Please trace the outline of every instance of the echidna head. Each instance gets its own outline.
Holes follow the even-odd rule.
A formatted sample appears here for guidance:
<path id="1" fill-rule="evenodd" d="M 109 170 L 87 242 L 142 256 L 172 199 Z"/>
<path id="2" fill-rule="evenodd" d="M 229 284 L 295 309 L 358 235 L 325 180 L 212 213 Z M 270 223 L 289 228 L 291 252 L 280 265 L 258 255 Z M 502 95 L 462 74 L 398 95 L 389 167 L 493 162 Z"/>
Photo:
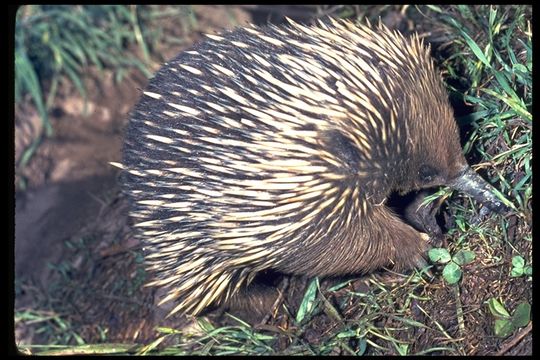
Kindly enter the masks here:
<path id="1" fill-rule="evenodd" d="M 412 187 L 416 190 L 438 186 L 447 185 L 461 174 L 468 166 L 466 161 L 462 153 L 457 130 L 453 121 L 444 122 L 445 126 L 449 126 L 451 128 L 441 129 L 429 129 L 430 134 L 426 134 L 418 141 L 422 143 L 420 152 L 416 155 L 411 167 L 412 174 L 411 178 L 413 182 Z"/>
<path id="2" fill-rule="evenodd" d="M 419 77 L 419 85 L 423 91 L 416 93 L 412 92 L 403 97 L 402 112 L 406 123 L 408 156 L 406 170 L 403 183 L 398 186 L 400 191 L 404 192 L 445 185 L 469 195 L 486 206 L 493 211 L 500 212 L 507 210 L 506 206 L 494 195 L 494 188 L 469 167 L 463 155 L 459 139 L 459 131 L 445 90 L 440 79 L 435 76 L 435 72 L 428 71 L 424 75 Z"/>
<path id="3" fill-rule="evenodd" d="M 498 212 L 503 212 L 509 210 L 494 194 L 494 188 L 469 167 L 462 153 L 457 126 L 452 116 L 449 104 L 436 103 L 435 108 L 428 106 L 427 109 L 438 109 L 439 115 L 446 118 L 441 121 L 434 121 L 431 127 L 411 128 L 419 132 L 416 136 L 417 145 L 413 147 L 413 159 L 410 163 L 411 182 L 407 185 L 416 190 L 445 185 L 469 195 L 492 210 Z"/>

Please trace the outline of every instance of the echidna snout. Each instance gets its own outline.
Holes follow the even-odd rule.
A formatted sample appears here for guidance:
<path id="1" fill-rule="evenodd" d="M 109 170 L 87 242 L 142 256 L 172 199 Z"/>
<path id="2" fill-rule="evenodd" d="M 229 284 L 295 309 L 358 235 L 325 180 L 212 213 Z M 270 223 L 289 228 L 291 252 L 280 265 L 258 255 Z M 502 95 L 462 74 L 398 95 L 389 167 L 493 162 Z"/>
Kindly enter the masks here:
<path id="1" fill-rule="evenodd" d="M 493 187 L 489 184 L 476 173 L 470 167 L 466 167 L 457 177 L 448 183 L 449 186 L 466 194 L 472 197 L 483 204 L 492 211 L 499 213 L 504 213 L 510 210 L 502 201 L 496 198 L 493 191 Z"/>

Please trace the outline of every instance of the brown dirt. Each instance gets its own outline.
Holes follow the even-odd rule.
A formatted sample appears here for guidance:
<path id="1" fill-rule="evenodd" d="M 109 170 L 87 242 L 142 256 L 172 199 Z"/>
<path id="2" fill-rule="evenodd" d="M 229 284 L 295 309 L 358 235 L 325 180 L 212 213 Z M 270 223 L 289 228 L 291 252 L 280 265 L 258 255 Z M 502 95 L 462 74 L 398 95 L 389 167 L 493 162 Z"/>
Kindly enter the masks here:
<path id="1" fill-rule="evenodd" d="M 153 303 L 151 290 L 143 289 L 130 289 L 125 293 L 115 294 L 118 281 L 127 283 L 141 266 L 135 262 L 137 242 L 129 237 L 125 203 L 119 192 L 117 181 L 118 171 L 108 163 L 121 160 L 122 134 L 129 112 L 136 102 L 147 81 L 141 73 L 133 71 L 120 83 L 115 83 L 111 71 L 100 73 L 89 67 L 84 80 L 88 98 L 86 104 L 74 87 L 64 84 L 60 86 L 59 95 L 50 114 L 55 136 L 44 139 L 26 167 L 16 173 L 16 181 L 25 178 L 27 189 L 16 191 L 15 234 L 15 276 L 17 289 L 16 306 L 17 311 L 39 309 L 41 301 L 49 304 L 44 311 L 55 312 L 57 307 L 50 304 L 65 302 L 71 305 L 66 307 L 67 318 L 88 342 L 99 338 L 99 327 L 109 329 L 108 341 L 147 341 L 154 325 L 143 326 L 153 318 L 133 304 L 146 308 Z M 203 33 L 211 33 L 233 25 L 244 24 L 251 19 L 242 8 L 226 6 L 192 6 L 197 18 L 197 27 L 187 38 L 173 21 L 165 25 L 171 35 L 183 36 L 186 45 L 156 49 L 163 59 L 168 59 L 201 37 Z M 16 162 L 20 159 L 23 150 L 41 134 L 39 117 L 31 106 L 21 106 L 16 111 Z M 19 324 L 16 329 L 16 339 L 18 343 L 32 344 L 41 343 L 43 338 L 35 334 L 35 327 Z M 84 281 L 84 286 L 66 283 L 57 267 L 63 265 L 70 267 L 69 280 Z M 63 286 L 51 296 L 49 289 L 58 283 Z M 132 298 L 133 292 L 140 294 L 135 302 Z M 80 245 L 65 248 L 67 242 Z M 92 272 L 92 278 L 83 275 Z"/>

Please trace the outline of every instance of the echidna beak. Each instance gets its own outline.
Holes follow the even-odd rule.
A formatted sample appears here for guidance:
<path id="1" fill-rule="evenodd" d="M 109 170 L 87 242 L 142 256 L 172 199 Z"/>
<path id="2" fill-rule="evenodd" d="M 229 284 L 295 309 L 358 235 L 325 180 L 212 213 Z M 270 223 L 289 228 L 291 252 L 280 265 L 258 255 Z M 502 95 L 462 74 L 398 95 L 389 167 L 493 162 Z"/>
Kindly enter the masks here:
<path id="1" fill-rule="evenodd" d="M 468 167 L 457 177 L 448 184 L 451 188 L 464 192 L 483 204 L 492 211 L 499 213 L 503 213 L 509 211 L 509 208 L 505 205 L 493 193 L 494 188 L 469 167 Z"/>

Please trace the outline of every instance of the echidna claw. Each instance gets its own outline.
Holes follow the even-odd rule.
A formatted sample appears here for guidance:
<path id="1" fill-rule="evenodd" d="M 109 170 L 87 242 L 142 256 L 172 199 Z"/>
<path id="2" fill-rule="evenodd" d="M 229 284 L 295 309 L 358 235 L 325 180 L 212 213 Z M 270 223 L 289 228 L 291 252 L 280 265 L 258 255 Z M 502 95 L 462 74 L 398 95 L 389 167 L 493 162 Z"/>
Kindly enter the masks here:
<path id="1" fill-rule="evenodd" d="M 442 234 L 433 234 L 430 236 L 429 243 L 432 247 L 440 247 L 444 244 L 445 240 L 445 236 L 441 233 Z"/>

